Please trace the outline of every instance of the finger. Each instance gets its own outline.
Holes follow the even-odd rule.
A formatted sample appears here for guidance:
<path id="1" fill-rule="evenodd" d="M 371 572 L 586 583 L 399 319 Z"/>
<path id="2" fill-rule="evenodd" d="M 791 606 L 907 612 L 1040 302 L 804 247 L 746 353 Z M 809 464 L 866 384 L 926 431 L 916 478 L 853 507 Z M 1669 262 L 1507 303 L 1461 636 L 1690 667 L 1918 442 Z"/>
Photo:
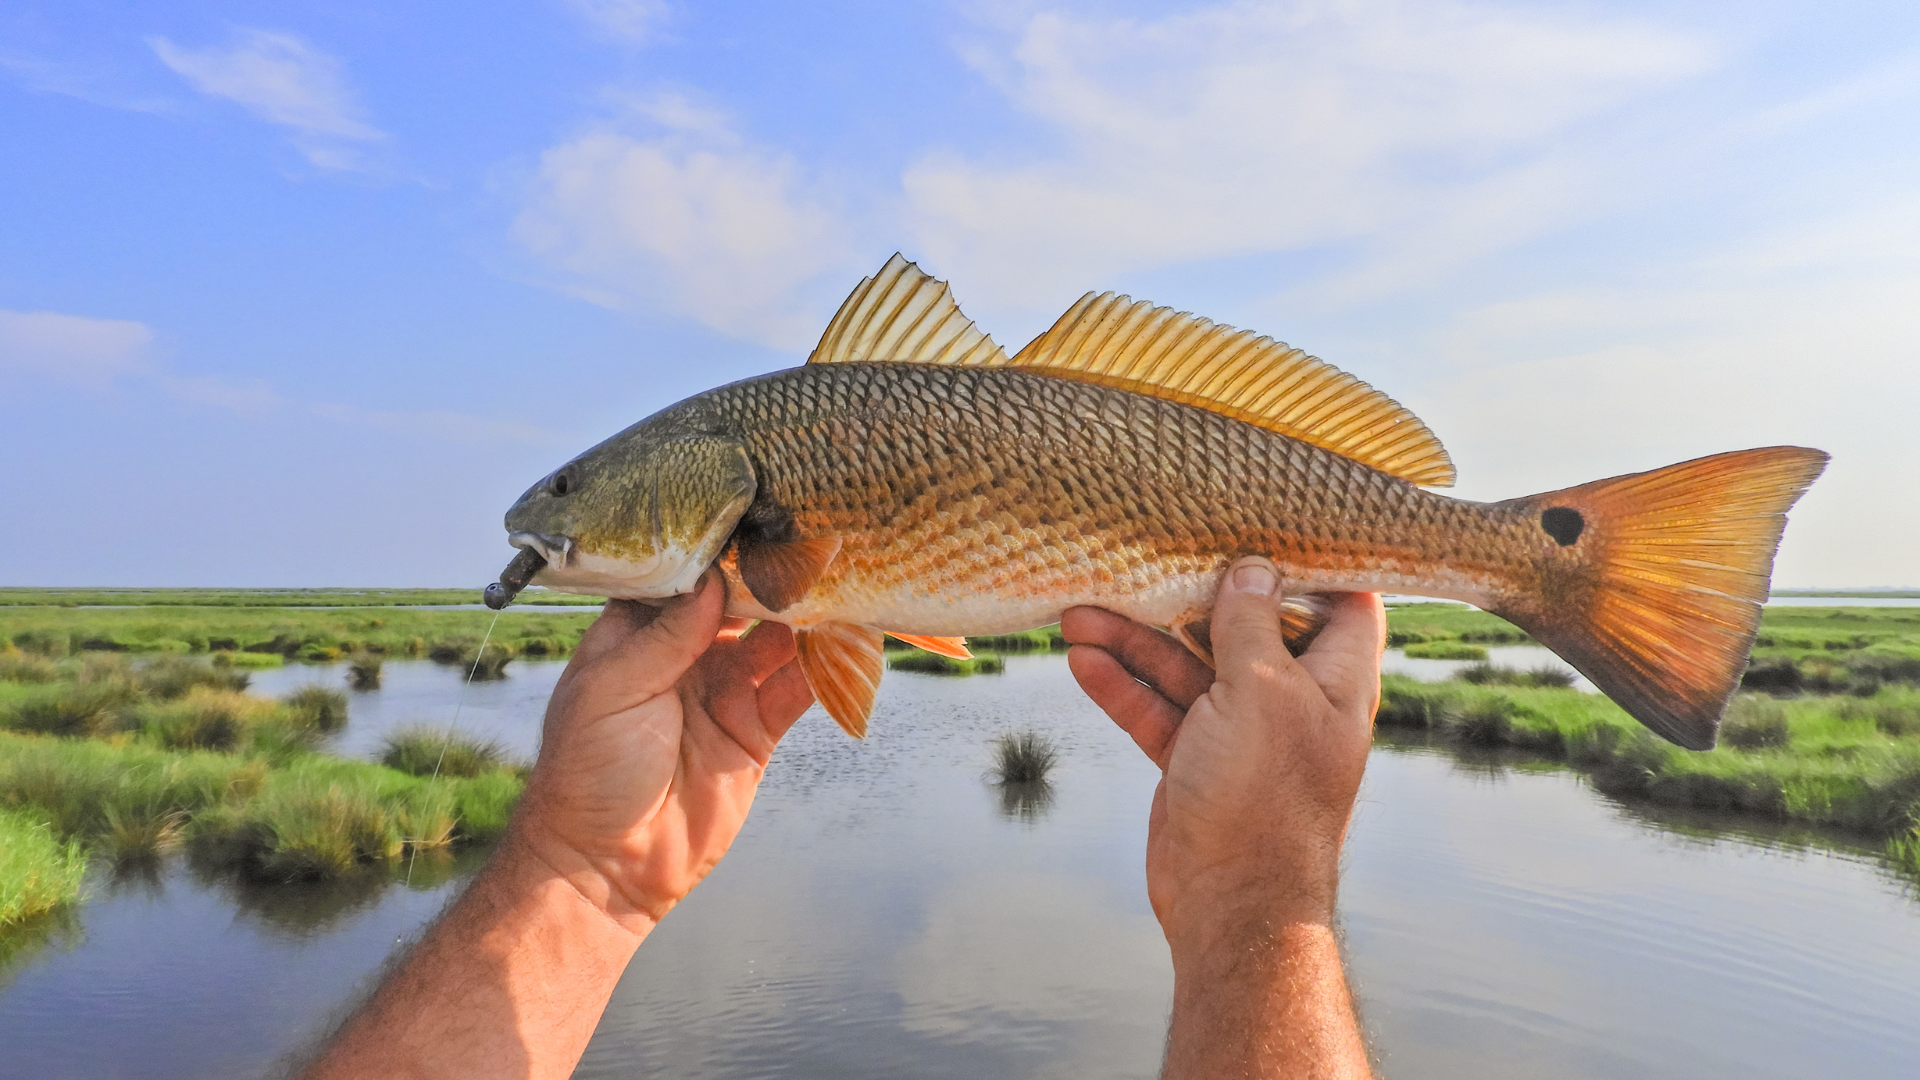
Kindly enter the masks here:
<path id="1" fill-rule="evenodd" d="M 758 706 L 764 727 L 772 743 L 777 743 L 808 708 L 813 704 L 814 698 L 797 660 L 790 660 L 761 683 L 758 692 Z"/>
<path id="2" fill-rule="evenodd" d="M 670 600 L 654 618 L 608 651 L 604 662 L 629 667 L 636 679 L 630 688 L 648 695 L 662 693 L 674 686 L 700 656 L 713 644 L 719 628 L 724 599 L 719 575 L 710 572 L 704 575 L 691 594 Z"/>
<path id="3" fill-rule="evenodd" d="M 1276 566 L 1265 558 L 1253 557 L 1236 560 L 1222 578 L 1212 618 L 1211 635 L 1217 667 L 1217 679 L 1229 687 L 1244 686 L 1277 677 L 1287 681 L 1303 677 L 1285 645 L 1279 607 L 1281 579 Z"/>
<path id="4" fill-rule="evenodd" d="M 1154 762 L 1164 768 L 1176 733 L 1185 710 L 1135 679 L 1118 660 L 1101 648 L 1081 643 L 1072 647 L 1067 655 L 1070 669 L 1083 690 Z"/>
<path id="5" fill-rule="evenodd" d="M 1215 674 L 1177 640 L 1151 627 L 1098 608 L 1076 607 L 1064 612 L 1061 622 L 1063 636 L 1072 644 L 1095 646 L 1117 660 L 1136 680 L 1146 683 L 1184 711 L 1209 689 Z"/>
<path id="6" fill-rule="evenodd" d="M 721 620 L 719 636 L 724 639 L 736 639 L 744 636 L 756 624 L 754 620 L 742 617 L 727 616 Z"/>
<path id="7" fill-rule="evenodd" d="M 757 685 L 796 656 L 795 639 L 790 627 L 777 622 L 764 622 L 756 625 L 752 632 L 740 640 L 738 662 L 746 676 Z"/>
<path id="8" fill-rule="evenodd" d="M 610 599 L 584 634 L 571 659 L 572 667 L 583 667 L 591 664 L 658 617 L 659 609 L 628 600 Z"/>
<path id="9" fill-rule="evenodd" d="M 1299 665 L 1319 685 L 1331 704 L 1344 713 L 1361 708 L 1370 718 L 1379 692 L 1379 669 L 1386 631 L 1384 609 L 1378 595 L 1369 593 L 1338 594 L 1327 625 L 1299 660 Z"/>

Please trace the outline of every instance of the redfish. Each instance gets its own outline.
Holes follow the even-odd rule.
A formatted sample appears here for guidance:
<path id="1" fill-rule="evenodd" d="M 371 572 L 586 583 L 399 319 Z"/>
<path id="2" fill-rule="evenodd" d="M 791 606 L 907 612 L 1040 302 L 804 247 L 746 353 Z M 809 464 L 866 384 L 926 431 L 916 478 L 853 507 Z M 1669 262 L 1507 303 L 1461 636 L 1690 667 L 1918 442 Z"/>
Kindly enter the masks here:
<path id="1" fill-rule="evenodd" d="M 1312 594 L 1339 591 L 1393 592 L 1465 601 L 1509 620 L 1559 655 L 1650 729 L 1686 748 L 1707 749 L 1748 661 L 1786 512 L 1825 467 L 1824 452 L 1789 446 L 1742 450 L 1499 503 L 1460 501 L 1425 489 L 1452 484 L 1455 469 L 1436 436 L 1405 408 L 1360 380 L 1281 342 L 1113 293 L 1089 294 L 1012 358 L 961 313 L 948 288 L 897 255 L 848 297 L 805 365 L 722 386 L 668 407 L 578 456 L 529 489 L 505 516 L 509 542 L 523 550 L 487 597 L 498 608 L 528 582 L 609 597 L 655 599 L 688 592 L 711 565 L 725 573 L 728 614 L 791 625 L 805 676 L 824 709 L 851 735 L 864 735 L 883 668 L 883 634 L 950 656 L 968 656 L 963 638 L 1046 626 L 1074 605 L 1094 605 L 1168 630 L 1209 663 L 1208 615 L 1220 576 L 1235 557 L 1262 554 L 1282 568 L 1296 644 L 1323 618 Z"/>

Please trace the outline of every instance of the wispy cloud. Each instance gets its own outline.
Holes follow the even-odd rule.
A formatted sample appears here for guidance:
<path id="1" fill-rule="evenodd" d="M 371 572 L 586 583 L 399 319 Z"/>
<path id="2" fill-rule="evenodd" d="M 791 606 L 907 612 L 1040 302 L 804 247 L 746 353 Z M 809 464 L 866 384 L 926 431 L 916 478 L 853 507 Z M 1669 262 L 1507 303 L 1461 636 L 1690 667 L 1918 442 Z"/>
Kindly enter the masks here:
<path id="1" fill-rule="evenodd" d="M 160 383 L 169 395 L 180 401 L 222 409 L 246 416 L 257 416 L 273 412 L 285 404 L 285 399 L 264 382 L 257 379 L 236 383 L 210 376 L 178 377 L 167 376 Z"/>
<path id="2" fill-rule="evenodd" d="M 671 18 L 673 8 L 664 0 L 567 0 L 568 5 L 601 36 L 620 43 L 634 45 L 649 43 L 656 38 L 662 25 Z"/>
<path id="3" fill-rule="evenodd" d="M 569 276 L 569 288 L 605 306 L 677 310 L 726 333 L 784 347 L 804 346 L 822 327 L 805 288 L 827 270 L 845 270 L 849 254 L 846 223 L 792 158 L 752 145 L 735 133 L 725 116 L 676 94 L 627 103 L 623 122 L 602 126 L 545 151 L 514 232 L 529 250 Z"/>
<path id="4" fill-rule="evenodd" d="M 178 105 L 161 97 L 128 88 L 126 73 L 108 68 L 91 67 L 75 62 L 56 62 L 40 57 L 11 52 L 0 52 L 0 69 L 18 84 L 33 92 L 57 94 L 112 108 L 151 113 L 168 113 L 177 111 Z"/>
<path id="5" fill-rule="evenodd" d="M 1574 127 L 1710 65 L 1705 45 L 1670 31 L 1622 19 L 1431 0 L 1311 0 L 1303 3 L 1234 2 L 1159 20 L 1091 19 L 1044 12 L 1023 20 L 1010 46 L 974 49 L 972 62 L 1019 109 L 1050 129 L 1049 149 L 1017 163 L 949 151 L 930 152 L 906 171 L 904 185 L 920 250 L 1012 297 L 1137 269 L 1421 232 L 1419 274 L 1433 273 L 1435 253 L 1457 260 L 1537 234 L 1596 193 L 1590 158 L 1561 140 Z M 1410 242 L 1379 262 L 1404 266 Z"/>
<path id="6" fill-rule="evenodd" d="M 287 129 L 296 147 L 317 167 L 350 171 L 366 167 L 365 145 L 386 140 L 387 134 L 364 121 L 338 60 L 318 51 L 294 34 L 249 29 L 241 31 L 231 45 L 189 49 L 160 36 L 149 42 L 162 62 L 203 94 L 237 103 L 254 116 Z"/>
<path id="7" fill-rule="evenodd" d="M 151 362 L 152 331 L 141 322 L 84 317 L 50 312 L 0 311 L 0 372 L 33 376 L 95 390 L 109 389 L 118 377 L 147 371 Z"/>

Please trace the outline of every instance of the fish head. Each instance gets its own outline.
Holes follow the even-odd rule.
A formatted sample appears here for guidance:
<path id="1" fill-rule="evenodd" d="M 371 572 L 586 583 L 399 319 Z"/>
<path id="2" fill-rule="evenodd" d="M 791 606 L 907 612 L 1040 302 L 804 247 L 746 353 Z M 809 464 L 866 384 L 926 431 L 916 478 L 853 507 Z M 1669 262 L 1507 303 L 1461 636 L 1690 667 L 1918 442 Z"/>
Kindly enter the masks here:
<path id="1" fill-rule="evenodd" d="M 717 557 L 754 496 L 756 485 L 751 462 L 740 440 L 657 418 L 640 423 L 578 456 L 530 487 L 506 514 L 505 524 L 512 546 L 537 552 L 545 562 L 531 582 L 570 591 L 630 599 L 661 598 L 690 592 Z"/>

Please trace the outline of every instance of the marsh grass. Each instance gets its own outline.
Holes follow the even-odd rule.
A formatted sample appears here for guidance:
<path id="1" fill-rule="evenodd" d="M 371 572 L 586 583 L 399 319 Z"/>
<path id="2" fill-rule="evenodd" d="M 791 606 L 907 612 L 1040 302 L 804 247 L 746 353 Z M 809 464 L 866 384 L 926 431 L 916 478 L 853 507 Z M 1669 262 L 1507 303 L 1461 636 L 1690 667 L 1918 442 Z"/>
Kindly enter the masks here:
<path id="1" fill-rule="evenodd" d="M 498 742 L 476 738 L 446 727 L 415 725 L 396 730 L 385 738 L 380 761 L 388 767 L 415 776 L 437 775 L 468 778 L 511 766 L 506 751 Z"/>
<path id="2" fill-rule="evenodd" d="M 1029 730 L 1016 733 L 1004 733 L 996 737 L 992 744 L 993 764 L 990 776 L 996 783 L 1004 785 L 1035 784 L 1045 782 L 1059 758 L 1058 749 L 1051 740 L 1033 731 Z"/>
<path id="3" fill-rule="evenodd" d="M 145 660 L 136 668 L 127 668 L 124 673 L 144 695 L 162 700 L 177 699 L 198 688 L 243 692 L 248 688 L 250 677 L 246 674 L 197 658 L 181 656 L 163 656 Z"/>
<path id="4" fill-rule="evenodd" d="M 356 691 L 368 691 L 380 689 L 383 679 L 383 662 L 380 656 L 362 651 L 350 658 L 347 677 L 349 687 Z"/>
<path id="5" fill-rule="evenodd" d="M 1401 676 L 1384 676 L 1377 725 L 1425 730 L 1444 741 L 1475 747 L 1511 747 L 1565 762 L 1591 775 L 1596 786 L 1608 795 L 1674 806 L 1749 813 L 1841 828 L 1881 837 L 1898 836 L 1920 819 L 1920 736 L 1888 736 L 1866 712 L 1873 705 L 1849 698 L 1804 698 L 1781 702 L 1762 697 L 1740 698 L 1729 719 L 1727 744 L 1708 752 L 1685 752 L 1651 734 L 1605 697 L 1566 689 L 1478 686 L 1457 682 L 1426 684 Z M 1747 748 L 1732 744 L 1749 729 L 1766 732 Z M 1896 707 L 1906 699 L 1889 695 L 1884 700 Z M 1785 742 L 1776 731 L 1784 723 Z"/>
<path id="6" fill-rule="evenodd" d="M 43 684 L 55 681 L 60 677 L 59 666 L 50 658 L 26 653 L 8 642 L 0 651 L 0 681 L 29 684 Z"/>
<path id="7" fill-rule="evenodd" d="M 1573 686 L 1577 676 L 1571 671 L 1550 665 L 1542 665 L 1524 671 L 1481 661 L 1461 670 L 1454 677 L 1473 685 L 1498 685 L 1547 688 L 1552 687 L 1563 688 Z"/>
<path id="8" fill-rule="evenodd" d="M 1431 641 L 1406 644 L 1404 654 L 1412 659 L 1487 661 L 1488 653 L 1485 647 L 1456 641 Z"/>
<path id="9" fill-rule="evenodd" d="M 349 709 L 347 694 L 339 690 L 314 684 L 302 687 L 285 696 L 282 701 L 297 725 L 319 734 L 326 734 L 338 731 L 348 723 Z"/>
<path id="10" fill-rule="evenodd" d="M 36 814 L 17 810 L 0 810 L 0 934 L 16 925 L 46 915 L 79 899 L 86 870 L 86 856 L 78 841 L 58 838 L 49 823 Z"/>
<path id="11" fill-rule="evenodd" d="M 1001 656 L 991 654 L 977 655 L 965 661 L 915 649 L 909 652 L 888 656 L 887 665 L 889 669 L 936 675 L 953 675 L 998 674 L 1005 671 L 1005 661 Z"/>
<path id="12" fill-rule="evenodd" d="M 1729 746 L 1744 750 L 1756 750 L 1788 746 L 1791 739 L 1785 704 L 1778 700 L 1764 695 L 1744 694 L 1736 697 L 1728 706 L 1720 730 L 1720 740 Z"/>
<path id="13" fill-rule="evenodd" d="M 0 727 L 11 731 L 74 738 L 107 736 L 127 728 L 133 721 L 133 708 L 139 700 L 139 692 L 126 682 L 102 680 L 89 683 L 59 683 L 37 688 L 39 692 L 20 698 L 0 707 Z"/>

